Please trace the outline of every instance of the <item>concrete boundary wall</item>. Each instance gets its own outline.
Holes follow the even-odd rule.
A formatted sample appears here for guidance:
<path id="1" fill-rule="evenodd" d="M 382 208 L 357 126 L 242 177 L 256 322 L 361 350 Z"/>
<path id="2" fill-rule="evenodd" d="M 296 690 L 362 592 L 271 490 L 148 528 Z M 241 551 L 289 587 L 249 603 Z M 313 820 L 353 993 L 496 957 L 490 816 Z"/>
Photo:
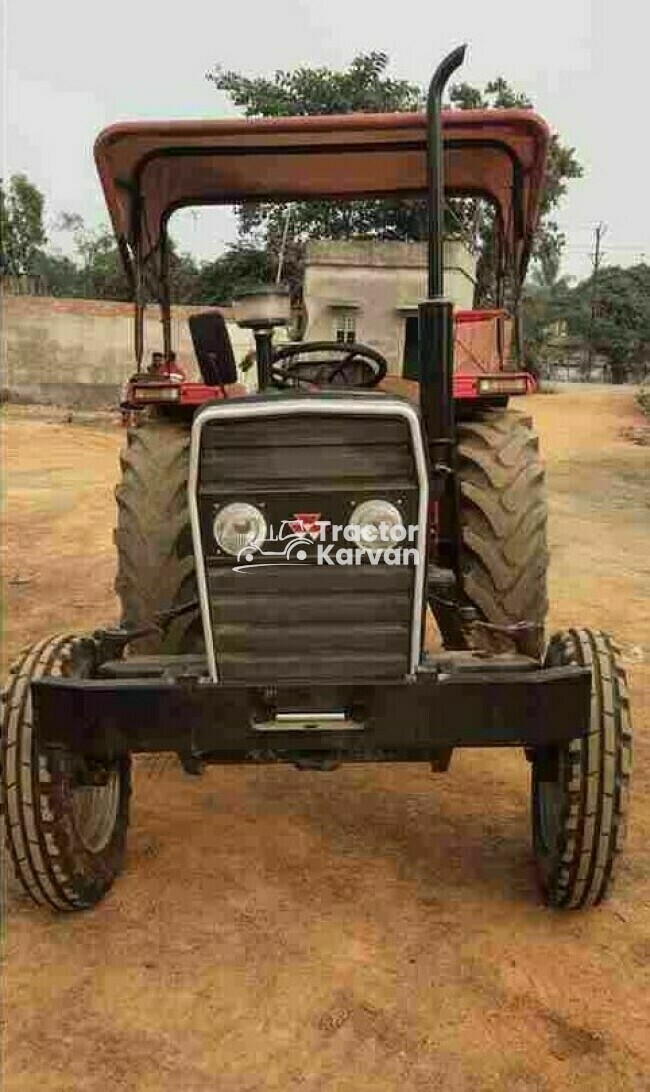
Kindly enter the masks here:
<path id="1" fill-rule="evenodd" d="M 0 302 L 1 385 L 5 396 L 11 400 L 75 406 L 107 406 L 116 404 L 122 384 L 134 370 L 132 304 L 120 302 L 3 295 Z M 203 305 L 174 307 L 172 321 L 172 342 L 180 363 L 191 379 L 199 378 L 187 324 L 188 315 L 209 309 Z M 145 362 L 153 350 L 162 349 L 162 333 L 157 306 L 147 308 L 145 326 Z M 229 329 L 236 357 L 239 362 L 253 346 L 252 336 L 229 322 Z"/>

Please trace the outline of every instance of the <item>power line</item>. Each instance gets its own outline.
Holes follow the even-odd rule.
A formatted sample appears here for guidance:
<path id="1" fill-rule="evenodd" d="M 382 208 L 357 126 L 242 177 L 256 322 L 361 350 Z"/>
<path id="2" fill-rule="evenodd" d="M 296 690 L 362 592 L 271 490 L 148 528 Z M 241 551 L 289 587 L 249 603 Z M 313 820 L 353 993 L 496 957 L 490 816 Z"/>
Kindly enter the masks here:
<path id="1" fill-rule="evenodd" d="M 608 251 L 634 253 L 639 253 L 650 248 L 650 244 L 637 243 L 632 245 L 612 244 L 608 244 Z M 589 245 L 575 244 L 568 243 L 564 245 L 564 250 L 580 251 L 584 253 L 593 253 L 593 244 Z"/>

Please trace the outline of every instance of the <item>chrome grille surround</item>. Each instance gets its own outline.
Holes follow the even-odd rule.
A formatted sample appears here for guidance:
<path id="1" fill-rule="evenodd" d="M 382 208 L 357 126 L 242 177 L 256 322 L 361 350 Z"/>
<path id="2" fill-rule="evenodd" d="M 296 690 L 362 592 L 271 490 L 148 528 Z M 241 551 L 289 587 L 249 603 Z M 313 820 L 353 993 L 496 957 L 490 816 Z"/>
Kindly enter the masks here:
<path id="1" fill-rule="evenodd" d="M 196 414 L 192 428 L 188 490 L 188 497 L 199 597 L 209 672 L 213 682 L 225 681 L 220 679 L 200 521 L 199 498 L 202 434 L 206 425 L 215 421 L 259 420 L 270 417 L 302 417 L 309 415 L 355 416 L 361 418 L 399 418 L 406 424 L 409 433 L 418 486 L 417 513 L 418 532 L 415 545 L 418 552 L 412 601 L 408 674 L 414 675 L 420 661 L 427 550 L 429 490 L 426 457 L 418 412 L 409 402 L 391 395 L 361 393 L 346 395 L 341 393 L 336 396 L 311 394 L 304 396 L 252 396 L 244 399 L 208 404 Z"/>

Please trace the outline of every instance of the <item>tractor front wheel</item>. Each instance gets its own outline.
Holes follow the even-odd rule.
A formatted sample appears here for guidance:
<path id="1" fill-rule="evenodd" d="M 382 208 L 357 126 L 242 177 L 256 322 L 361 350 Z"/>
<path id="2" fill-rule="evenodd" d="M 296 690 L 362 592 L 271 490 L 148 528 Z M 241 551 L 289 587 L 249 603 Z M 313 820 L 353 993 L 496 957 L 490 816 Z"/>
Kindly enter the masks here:
<path id="1" fill-rule="evenodd" d="M 2 810 L 7 844 L 20 886 L 37 904 L 64 911 L 86 909 L 103 898 L 120 870 L 125 848 L 131 786 L 129 756 L 89 767 L 81 758 L 60 749 L 41 748 L 33 723 L 31 681 L 47 676 L 87 673 L 75 660 L 76 638 L 66 635 L 47 638 L 24 651 L 10 670 L 9 684 L 2 695 L 1 739 L 2 761 Z"/>
<path id="2" fill-rule="evenodd" d="M 562 632 L 552 637 L 546 657 L 547 667 L 577 665 L 590 667 L 592 672 L 591 719 L 588 734 L 558 747 L 541 749 L 532 756 L 532 811 L 533 845 L 539 881 L 544 899 L 550 905 L 565 909 L 589 907 L 598 904 L 607 895 L 625 837 L 632 744 L 630 718 L 625 676 L 610 638 L 602 632 L 583 629 Z"/>

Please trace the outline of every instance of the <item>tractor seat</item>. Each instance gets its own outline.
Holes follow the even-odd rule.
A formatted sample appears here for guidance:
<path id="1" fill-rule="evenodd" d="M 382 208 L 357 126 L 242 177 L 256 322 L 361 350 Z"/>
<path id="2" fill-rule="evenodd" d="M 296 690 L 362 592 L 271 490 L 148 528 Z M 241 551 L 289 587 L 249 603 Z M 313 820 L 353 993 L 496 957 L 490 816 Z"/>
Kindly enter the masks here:
<path id="1" fill-rule="evenodd" d="M 188 323 L 195 353 L 203 380 L 209 386 L 222 386 L 237 382 L 237 367 L 230 337 L 224 317 L 219 311 L 212 310 L 189 316 Z"/>

